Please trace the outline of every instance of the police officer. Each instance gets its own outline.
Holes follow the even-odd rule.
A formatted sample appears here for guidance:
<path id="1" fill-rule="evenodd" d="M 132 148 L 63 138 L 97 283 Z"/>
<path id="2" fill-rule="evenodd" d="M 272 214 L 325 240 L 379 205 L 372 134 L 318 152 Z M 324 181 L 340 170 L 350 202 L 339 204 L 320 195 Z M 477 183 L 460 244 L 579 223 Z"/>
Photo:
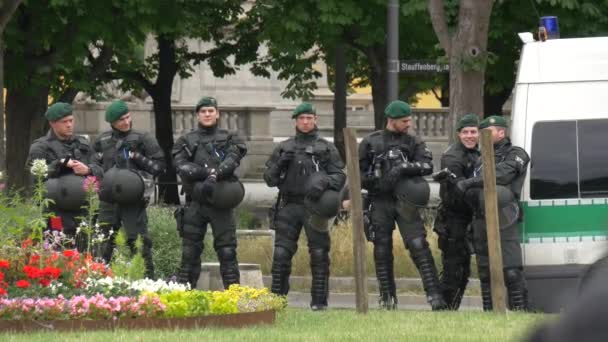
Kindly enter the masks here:
<path id="1" fill-rule="evenodd" d="M 497 192 L 497 199 L 505 284 L 507 289 L 508 299 L 508 307 L 512 310 L 527 310 L 527 288 L 523 272 L 522 253 L 519 238 L 518 222 L 520 217 L 519 198 L 530 158 L 522 148 L 512 145 L 506 134 L 507 122 L 502 116 L 491 116 L 480 122 L 479 129 L 491 129 L 494 146 Z M 472 223 L 474 243 L 482 294 L 482 301 L 484 310 L 492 310 L 492 305 L 487 237 L 485 221 L 485 208 L 483 198 L 483 184 L 481 159 L 479 159 L 472 178 L 460 180 L 456 185 L 458 191 L 464 194 L 465 201 L 470 205 L 474 213 L 474 218 Z"/>
<path id="2" fill-rule="evenodd" d="M 316 124 L 316 111 L 310 103 L 304 102 L 296 107 L 292 116 L 295 121 L 296 133 L 294 137 L 280 143 L 274 150 L 266 164 L 267 168 L 264 173 L 264 179 L 269 187 L 279 187 L 279 202 L 272 223 L 276 232 L 272 270 L 272 279 L 271 292 L 281 295 L 287 295 L 289 290 L 289 278 L 291 271 L 291 260 L 297 250 L 298 239 L 303 226 L 307 237 L 312 277 L 311 292 L 311 310 L 323 310 L 327 308 L 329 268 L 330 239 L 327 220 L 312 220 L 310 206 L 316 204 L 322 207 L 334 207 L 336 214 L 339 206 L 339 193 L 345 182 L 344 165 L 335 146 L 319 136 Z M 334 199 L 326 199 L 325 193 L 335 193 Z"/>
<path id="3" fill-rule="evenodd" d="M 208 224 L 211 224 L 214 240 L 214 248 L 218 257 L 223 284 L 227 288 L 232 284 L 238 284 L 240 277 L 236 252 L 236 225 L 234 209 L 244 194 L 243 187 L 234 173 L 247 151 L 244 141 L 238 134 L 218 127 L 220 115 L 216 99 L 212 97 L 203 97 L 195 107 L 199 124 L 198 128 L 177 139 L 172 152 L 176 169 L 184 184 L 187 202 L 183 211 L 175 213 L 182 238 L 182 259 L 177 281 L 184 283 L 190 283 L 191 287 L 195 287 L 201 271 L 201 254 L 203 250 L 203 242 Z M 225 197 L 221 200 L 217 197 L 221 195 L 232 196 L 236 194 L 241 198 L 231 203 L 225 203 Z M 235 190 L 219 189 L 223 183 L 236 187 Z"/>
<path id="4" fill-rule="evenodd" d="M 410 105 L 402 101 L 393 101 L 386 108 L 384 114 L 387 119 L 386 128 L 372 133 L 364 138 L 359 147 L 359 156 L 362 179 L 362 187 L 368 191 L 368 197 L 371 202 L 371 207 L 369 211 L 371 217 L 370 224 L 366 229 L 367 237 L 374 243 L 374 259 L 379 286 L 381 306 L 388 309 L 395 309 L 397 302 L 392 253 L 393 245 L 392 235 L 396 221 L 399 227 L 404 243 L 420 273 L 427 298 L 433 310 L 445 309 L 446 304 L 441 293 L 435 264 L 427 241 L 425 228 L 418 207 L 426 206 L 429 198 L 429 186 L 421 176 L 432 174 L 432 154 L 420 139 L 407 133 L 412 121 Z"/>
<path id="5" fill-rule="evenodd" d="M 100 134 L 94 144 L 94 148 L 98 162 L 105 172 L 105 178 L 102 186 L 100 207 L 98 219 L 104 232 L 108 239 L 102 246 L 102 257 L 107 264 L 111 261 L 115 243 L 115 234 L 110 234 L 110 230 L 116 231 L 123 225 L 125 230 L 127 238 L 127 244 L 133 254 L 136 250 L 135 242 L 140 235 L 143 243 L 141 252 L 145 262 L 146 272 L 146 277 L 154 279 L 154 269 L 152 257 L 152 241 L 148 233 L 146 208 L 149 200 L 150 193 L 145 191 L 146 186 L 153 187 L 153 178 L 164 172 L 166 165 L 164 154 L 157 141 L 152 134 L 142 132 L 132 129 L 132 118 L 126 103 L 119 100 L 111 103 L 107 108 L 105 114 L 105 121 L 110 124 L 111 129 Z M 117 193 L 116 188 L 120 186 L 124 187 L 124 193 Z"/>
<path id="6" fill-rule="evenodd" d="M 47 187 L 52 183 L 58 184 L 54 192 L 60 193 L 46 193 L 56 202 L 47 209 L 53 214 L 48 223 L 49 229 L 62 230 L 66 237 L 76 239 L 76 246 L 80 252 L 85 251 L 87 238 L 79 233 L 76 237 L 77 228 L 80 223 L 79 217 L 86 215 L 80 206 L 85 205 L 82 184 L 85 176 L 91 175 L 99 177 L 103 174 L 103 170 L 94 163 L 95 158 L 93 151 L 85 137 L 74 134 L 74 126 L 75 122 L 71 104 L 58 102 L 48 108 L 45 114 L 45 118 L 49 121 L 50 129 L 46 135 L 34 141 L 29 150 L 28 161 L 29 166 L 36 159 L 44 159 L 48 166 L 48 176 Z M 81 198 L 81 201 L 74 199 Z M 74 175 L 81 178 L 75 178 Z"/>
<path id="7" fill-rule="evenodd" d="M 472 177 L 475 166 L 480 156 L 478 148 L 479 133 L 478 129 L 479 119 L 476 114 L 466 114 L 458 121 L 456 129 L 458 137 L 458 141 L 449 146 L 442 156 L 441 161 L 441 171 L 436 174 L 436 180 L 440 181 L 440 192 L 441 202 L 435 222 L 434 229 L 438 236 L 438 244 L 442 254 L 443 271 L 441 277 L 441 283 L 444 297 L 450 309 L 458 310 L 470 275 L 470 259 L 471 255 L 469 227 L 472 219 L 472 212 L 470 208 L 464 201 L 460 193 L 456 190 L 455 186 L 458 181 Z"/>

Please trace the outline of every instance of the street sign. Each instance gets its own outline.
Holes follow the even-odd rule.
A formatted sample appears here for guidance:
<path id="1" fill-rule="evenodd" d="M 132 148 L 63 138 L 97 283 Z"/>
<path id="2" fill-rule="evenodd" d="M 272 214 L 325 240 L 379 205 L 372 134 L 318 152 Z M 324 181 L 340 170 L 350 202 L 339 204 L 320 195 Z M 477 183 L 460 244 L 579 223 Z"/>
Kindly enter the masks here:
<path id="1" fill-rule="evenodd" d="M 449 72 L 449 64 L 440 64 L 435 61 L 431 60 L 399 60 L 399 73 L 444 73 Z"/>

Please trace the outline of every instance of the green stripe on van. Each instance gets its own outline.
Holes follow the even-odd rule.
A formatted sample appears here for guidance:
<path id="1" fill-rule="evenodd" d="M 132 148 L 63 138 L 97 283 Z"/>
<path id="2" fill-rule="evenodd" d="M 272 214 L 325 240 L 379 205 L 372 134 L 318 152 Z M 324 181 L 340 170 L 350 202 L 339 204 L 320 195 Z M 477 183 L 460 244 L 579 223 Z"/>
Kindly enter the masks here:
<path id="1" fill-rule="evenodd" d="M 521 227 L 524 241 L 528 242 L 532 239 L 552 240 L 554 238 L 565 238 L 599 236 L 604 236 L 608 235 L 608 205 L 603 201 L 594 201 L 579 205 L 571 203 L 565 204 L 563 202 L 557 205 L 550 201 L 543 201 L 543 203 L 536 201 L 530 203 L 526 202 L 523 203 L 524 213 L 524 223 Z"/>

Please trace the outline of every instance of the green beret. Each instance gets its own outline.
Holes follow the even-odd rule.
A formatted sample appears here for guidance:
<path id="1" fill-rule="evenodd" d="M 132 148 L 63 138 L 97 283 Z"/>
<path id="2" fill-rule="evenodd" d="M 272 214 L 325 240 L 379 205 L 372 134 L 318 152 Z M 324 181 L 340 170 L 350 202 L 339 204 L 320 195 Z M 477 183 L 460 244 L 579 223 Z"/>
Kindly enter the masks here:
<path id="1" fill-rule="evenodd" d="M 106 110 L 105 115 L 105 121 L 109 123 L 111 123 L 119 119 L 124 115 L 130 112 L 129 111 L 129 110 L 126 103 L 122 100 L 118 100 L 111 103 Z"/>
<path id="2" fill-rule="evenodd" d="M 61 102 L 57 102 L 48 108 L 45 114 L 46 119 L 49 121 L 57 121 L 67 116 L 72 115 L 73 110 L 71 104 Z"/>
<path id="3" fill-rule="evenodd" d="M 495 115 L 486 118 L 482 121 L 481 121 L 479 125 L 479 129 L 483 129 L 492 126 L 502 127 L 506 128 L 508 127 L 506 119 L 502 116 Z"/>
<path id="4" fill-rule="evenodd" d="M 213 97 L 208 97 L 208 96 L 200 99 L 196 105 L 195 110 L 195 112 L 198 112 L 201 107 L 215 107 L 217 110 L 217 100 Z"/>
<path id="5" fill-rule="evenodd" d="M 316 115 L 316 112 L 312 104 L 307 102 L 303 102 L 294 109 L 292 116 L 292 118 L 296 118 L 301 114 L 312 114 Z"/>
<path id="6" fill-rule="evenodd" d="M 456 126 L 456 130 L 459 131 L 463 128 L 466 127 L 478 127 L 479 125 L 479 117 L 475 114 L 466 114 L 459 120 Z"/>
<path id="7" fill-rule="evenodd" d="M 401 101 L 397 100 L 391 102 L 386 108 L 384 112 L 385 117 L 396 119 L 406 117 L 411 115 L 411 109 L 408 103 Z"/>

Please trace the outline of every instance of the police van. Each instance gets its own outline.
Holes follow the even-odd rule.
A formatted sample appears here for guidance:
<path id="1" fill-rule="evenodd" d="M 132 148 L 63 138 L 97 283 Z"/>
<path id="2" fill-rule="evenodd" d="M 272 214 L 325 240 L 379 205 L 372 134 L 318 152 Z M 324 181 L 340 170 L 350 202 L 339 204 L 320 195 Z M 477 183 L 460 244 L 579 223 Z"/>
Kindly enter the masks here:
<path id="1" fill-rule="evenodd" d="M 581 277 L 589 266 L 605 254 L 607 245 L 608 220 L 608 37 L 560 39 L 524 43 L 519 63 L 512 107 L 510 136 L 514 145 L 523 147 L 532 157 L 521 196 L 523 215 L 521 229 L 526 277 L 528 281 L 530 308 L 555 313 L 574 300 L 578 294 Z"/>

